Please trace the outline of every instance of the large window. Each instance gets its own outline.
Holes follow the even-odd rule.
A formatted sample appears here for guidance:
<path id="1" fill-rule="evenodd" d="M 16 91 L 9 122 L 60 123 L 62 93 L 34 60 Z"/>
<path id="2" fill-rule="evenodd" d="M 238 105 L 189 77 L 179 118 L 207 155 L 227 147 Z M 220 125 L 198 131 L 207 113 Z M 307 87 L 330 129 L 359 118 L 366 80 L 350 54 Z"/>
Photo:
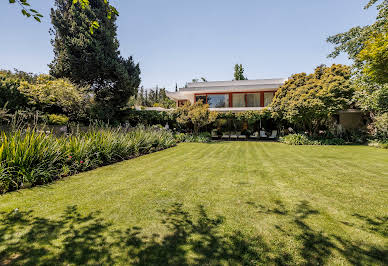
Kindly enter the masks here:
<path id="1" fill-rule="evenodd" d="M 264 106 L 267 106 L 271 104 L 274 96 L 274 93 L 272 92 L 265 92 L 264 95 Z"/>
<path id="2" fill-rule="evenodd" d="M 228 107 L 229 105 L 229 95 L 227 94 L 208 94 L 207 97 L 207 104 L 209 104 L 209 107 L 212 108 L 219 108 Z"/>
<path id="3" fill-rule="evenodd" d="M 246 103 L 245 105 L 245 94 L 243 93 L 235 93 L 233 94 L 232 95 L 232 106 L 235 107 L 245 107 Z"/>
<path id="4" fill-rule="evenodd" d="M 246 107 L 260 107 L 260 93 L 247 93 L 246 96 Z"/>
<path id="5" fill-rule="evenodd" d="M 196 102 L 202 101 L 203 104 L 206 104 L 206 95 L 197 95 L 196 98 Z"/>

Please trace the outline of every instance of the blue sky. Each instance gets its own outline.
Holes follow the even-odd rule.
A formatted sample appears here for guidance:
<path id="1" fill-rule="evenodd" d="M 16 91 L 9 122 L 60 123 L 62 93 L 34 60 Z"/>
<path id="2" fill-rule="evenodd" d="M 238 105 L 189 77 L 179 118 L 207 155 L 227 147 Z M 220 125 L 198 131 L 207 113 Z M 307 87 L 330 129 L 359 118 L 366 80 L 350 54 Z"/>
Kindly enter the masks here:
<path id="1" fill-rule="evenodd" d="M 289 77 L 293 73 L 313 71 L 314 67 L 320 64 L 350 63 L 345 55 L 334 59 L 328 59 L 327 55 L 331 50 L 331 46 L 325 41 L 328 36 L 345 31 L 354 26 L 371 24 L 375 19 L 377 13 L 375 8 L 367 11 L 362 8 L 369 0 L 274 0 L 268 1 L 258 0 L 128 0 L 112 0 L 120 13 L 118 20 L 118 38 L 120 42 L 120 49 L 123 56 L 133 55 L 135 60 L 140 62 L 142 73 L 142 85 L 147 88 L 158 86 L 173 89 L 176 83 L 181 86 L 195 78 L 205 77 L 209 80 L 232 80 L 234 64 L 239 63 L 243 64 L 248 79 Z M 54 1 L 40 0 L 30 0 L 31 5 L 45 16 L 40 24 L 22 16 L 17 6 L 8 4 L 8 0 L 0 0 L 0 69 L 17 69 L 37 73 L 46 73 L 53 56 L 49 32 L 50 24 L 49 13 Z"/>

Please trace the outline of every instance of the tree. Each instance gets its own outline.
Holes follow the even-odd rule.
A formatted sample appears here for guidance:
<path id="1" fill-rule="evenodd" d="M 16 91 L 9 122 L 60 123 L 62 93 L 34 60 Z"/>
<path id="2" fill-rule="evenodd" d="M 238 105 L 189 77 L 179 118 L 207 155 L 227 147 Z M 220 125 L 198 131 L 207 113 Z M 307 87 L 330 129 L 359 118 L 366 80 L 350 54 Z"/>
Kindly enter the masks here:
<path id="1" fill-rule="evenodd" d="M 73 84 L 67 79 L 56 79 L 48 75 L 43 74 L 38 76 L 34 82 L 22 81 L 18 89 L 28 100 L 28 104 L 35 109 L 45 113 L 58 114 L 65 114 L 75 121 L 84 118 L 87 104 L 86 105 L 87 100 L 86 89 L 77 86 Z"/>
<path id="2" fill-rule="evenodd" d="M 140 81 L 140 70 L 139 65 L 134 63 L 132 57 L 124 58 L 120 55 L 117 37 L 116 15 L 114 13 L 109 19 L 106 15 L 106 4 L 105 0 L 92 0 L 85 8 L 78 5 L 73 5 L 73 1 L 69 0 L 55 0 L 55 9 L 51 9 L 51 18 L 53 26 L 51 32 L 54 36 L 52 43 L 54 50 L 54 59 L 50 65 L 50 74 L 57 78 L 68 78 L 73 82 L 81 86 L 89 86 L 95 97 L 97 117 L 103 119 L 111 119 L 118 110 L 126 105 L 130 96 L 136 94 Z M 94 32 L 93 37 L 89 30 L 89 23 L 96 20 L 100 21 L 98 30 Z"/>
<path id="3" fill-rule="evenodd" d="M 388 0 L 382 0 L 380 4 L 377 5 L 378 13 L 376 20 L 376 22 L 371 25 L 360 27 L 360 26 L 351 28 L 349 31 L 332 36 L 327 39 L 328 42 L 335 45 L 334 50 L 328 57 L 336 58 L 342 52 L 347 53 L 350 59 L 354 60 L 355 69 L 362 70 L 367 63 L 367 69 L 374 66 L 381 67 L 381 64 L 369 64 L 372 62 L 386 62 L 387 45 L 384 46 L 384 39 L 386 42 L 386 37 L 388 26 Z M 368 4 L 364 8 L 367 9 L 381 1 L 379 0 L 370 0 Z M 370 55 L 376 47 L 380 47 L 382 50 L 370 57 Z M 387 67 L 385 63 L 385 71 Z"/>
<path id="4" fill-rule="evenodd" d="M 10 4 L 14 4 L 17 3 L 21 7 L 21 11 L 24 16 L 29 17 L 33 17 L 36 21 L 41 22 L 41 17 L 43 17 L 44 16 L 34 9 L 30 8 L 29 9 L 30 5 L 28 1 L 29 0 L 8 0 Z M 105 8 L 106 6 L 107 18 L 110 18 L 109 19 L 114 15 L 118 16 L 119 14 L 116 8 L 110 4 L 108 0 L 104 0 Z M 78 4 L 79 4 L 81 8 L 85 9 L 85 8 L 89 7 L 91 1 L 87 0 L 74 0 L 72 1 L 73 5 Z M 97 20 L 90 22 L 89 29 L 91 34 L 93 34 L 94 30 L 94 29 L 98 29 L 100 24 L 98 20 Z"/>
<path id="5" fill-rule="evenodd" d="M 209 105 L 201 103 L 203 101 L 199 101 L 192 105 L 188 103 L 181 107 L 176 110 L 177 116 L 177 122 L 182 125 L 189 127 L 192 126 L 194 129 L 194 134 L 198 134 L 200 129 L 207 125 L 211 124 L 215 121 L 217 117 L 217 113 L 209 111 Z"/>
<path id="6" fill-rule="evenodd" d="M 364 66 L 362 70 L 363 74 L 370 78 L 374 82 L 382 84 L 384 83 L 388 83 L 388 30 L 385 33 L 374 33 L 373 36 L 366 41 L 364 47 L 357 56 L 357 59 L 362 62 L 364 62 Z M 387 30 L 388 26 L 387 24 Z"/>
<path id="7" fill-rule="evenodd" d="M 321 127 L 325 126 L 331 117 L 339 111 L 344 110 L 350 107 L 352 103 L 353 89 L 350 82 L 351 71 L 349 67 L 342 65 L 333 65 L 329 67 L 322 65 L 315 69 L 314 73 L 309 75 L 302 73 L 293 75 L 276 93 L 273 101 L 271 105 L 272 117 L 279 119 L 284 119 L 298 127 L 299 129 L 308 131 L 310 135 L 316 135 Z"/>
<path id="8" fill-rule="evenodd" d="M 235 66 L 234 73 L 234 79 L 237 80 L 247 80 L 247 79 L 244 75 L 244 69 L 241 63 L 240 65 L 236 64 Z"/>
<path id="9" fill-rule="evenodd" d="M 376 116 L 380 115 L 384 113 L 388 112 L 388 84 L 382 84 L 374 83 L 376 84 L 371 84 L 368 79 L 363 76 L 359 76 L 353 80 L 353 85 L 355 92 L 354 98 L 357 107 L 358 107 L 362 110 L 370 112 L 372 119 Z"/>
<path id="10" fill-rule="evenodd" d="M 0 71 L 0 109 L 7 105 L 7 110 L 12 113 L 18 110 L 26 109 L 28 100 L 26 96 L 20 92 L 19 88 L 21 83 L 24 79 L 17 75 L 9 71 Z"/>

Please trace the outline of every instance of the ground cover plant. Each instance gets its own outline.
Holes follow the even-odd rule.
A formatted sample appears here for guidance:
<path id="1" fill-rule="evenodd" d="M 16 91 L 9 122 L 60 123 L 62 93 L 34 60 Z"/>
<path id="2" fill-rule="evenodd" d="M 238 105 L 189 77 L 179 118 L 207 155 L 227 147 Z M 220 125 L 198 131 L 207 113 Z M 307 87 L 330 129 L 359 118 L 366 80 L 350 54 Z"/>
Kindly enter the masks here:
<path id="1" fill-rule="evenodd" d="M 0 264 L 11 265 L 24 264 L 39 265 L 46 264 L 83 265 L 87 264 L 180 265 L 386 265 L 387 257 L 388 200 L 386 196 L 388 155 L 387 150 L 361 146 L 290 146 L 279 143 L 247 142 L 217 142 L 208 144 L 182 143 L 176 147 L 79 174 L 52 184 L 0 195 Z"/>
<path id="2" fill-rule="evenodd" d="M 88 131 L 74 134 L 70 136 L 58 137 L 51 134 L 33 129 L 21 130 L 17 130 L 8 134 L 2 133 L 0 151 L 0 193 L 1 193 L 27 186 L 32 186 L 45 184 L 59 178 L 138 156 L 174 146 L 176 142 L 171 132 L 161 129 L 155 129 L 140 127 L 134 128 L 130 128 L 91 127 Z"/>

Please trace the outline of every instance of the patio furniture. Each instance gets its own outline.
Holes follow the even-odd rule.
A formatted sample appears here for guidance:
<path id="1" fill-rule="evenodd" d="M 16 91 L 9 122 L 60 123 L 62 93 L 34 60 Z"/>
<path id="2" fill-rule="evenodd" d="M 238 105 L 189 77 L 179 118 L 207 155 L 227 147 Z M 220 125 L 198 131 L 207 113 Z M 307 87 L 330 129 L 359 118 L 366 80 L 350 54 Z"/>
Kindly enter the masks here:
<path id="1" fill-rule="evenodd" d="M 217 130 L 213 130 L 211 133 L 212 140 L 213 139 L 218 139 L 218 137 Z"/>
<path id="2" fill-rule="evenodd" d="M 251 139 L 258 139 L 259 135 L 259 132 L 255 131 L 257 132 L 255 132 L 251 135 L 248 137 Z"/>
<path id="3" fill-rule="evenodd" d="M 242 140 L 246 140 L 247 138 L 247 136 L 245 135 L 240 134 L 239 136 L 238 134 L 238 139 Z"/>
<path id="4" fill-rule="evenodd" d="M 260 133 L 260 139 L 267 139 L 267 135 L 265 131 L 263 130 L 261 130 Z"/>
<path id="5" fill-rule="evenodd" d="M 228 132 L 224 132 L 221 138 L 225 140 L 225 139 L 228 140 L 230 139 L 230 134 Z"/>
<path id="6" fill-rule="evenodd" d="M 269 139 L 276 139 L 277 135 L 277 130 L 272 130 L 272 133 L 270 137 L 269 135 Z"/>
<path id="7" fill-rule="evenodd" d="M 237 139 L 240 134 L 240 132 L 233 132 L 233 134 L 231 134 L 230 138 L 236 140 L 237 140 Z"/>

